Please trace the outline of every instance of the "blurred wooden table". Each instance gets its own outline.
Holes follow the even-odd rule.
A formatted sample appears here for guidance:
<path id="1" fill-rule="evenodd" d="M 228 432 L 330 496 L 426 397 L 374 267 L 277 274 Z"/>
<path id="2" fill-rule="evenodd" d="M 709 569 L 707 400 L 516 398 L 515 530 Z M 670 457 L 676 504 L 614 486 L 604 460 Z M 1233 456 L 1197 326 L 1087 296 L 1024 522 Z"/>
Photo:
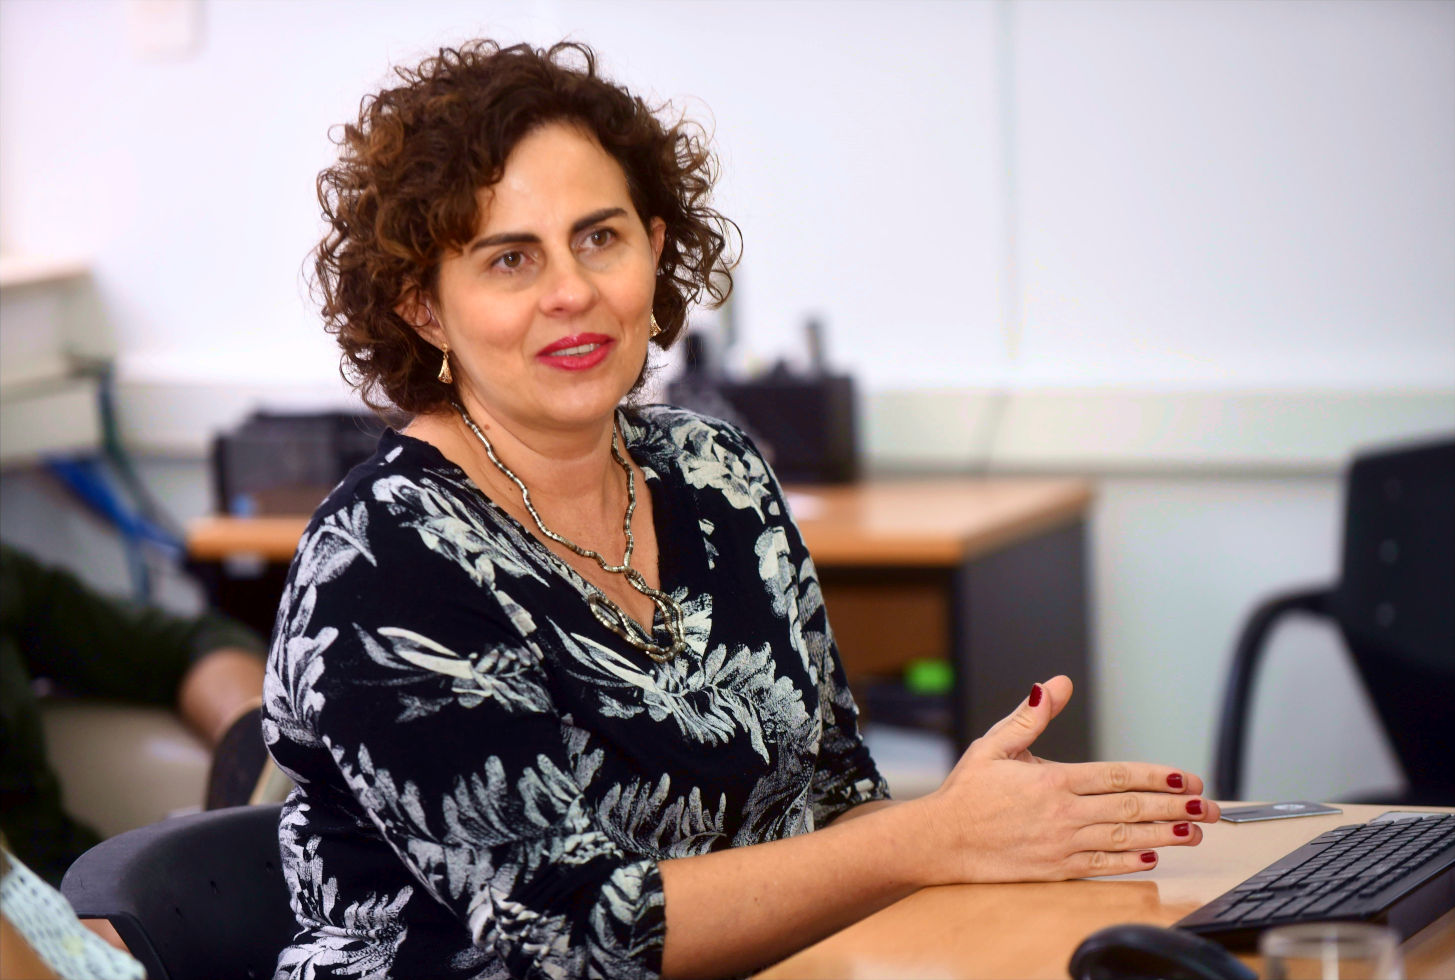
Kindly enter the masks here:
<path id="1" fill-rule="evenodd" d="M 953 730 L 962 745 L 983 732 L 1023 698 L 1031 683 L 1062 672 L 1085 681 L 1088 655 L 1085 517 L 1092 498 L 1090 483 L 1077 479 L 944 477 L 924 479 L 868 479 L 851 484 L 788 487 L 789 504 L 819 571 L 830 619 L 852 687 L 856 690 L 871 677 L 895 675 L 911 660 L 949 658 L 955 666 Z M 189 559 L 209 582 L 214 604 L 265 631 L 270 629 L 285 570 L 308 519 L 303 517 L 209 517 L 190 523 L 187 542 Z M 1085 698 L 1075 699 L 1039 745 L 1046 756 L 1072 761 L 1089 755 L 1090 727 Z"/>
<path id="2" fill-rule="evenodd" d="M 1201 846 L 1163 848 L 1155 870 L 1119 878 L 1051 883 L 947 886 L 922 890 L 760 973 L 759 980 L 909 980 L 923 977 L 938 980 L 1065 978 L 1072 953 L 1086 936 L 1106 926 L 1131 922 L 1170 925 L 1290 851 L 1333 827 L 1367 821 L 1392 807 L 1345 804 L 1342 814 L 1242 824 L 1219 823 L 1208 827 Z M 1408 980 L 1447 980 L 1455 975 L 1455 914 L 1452 910 L 1406 941 L 1403 948 Z M 1257 956 L 1241 957 L 1257 970 L 1261 965 Z"/>

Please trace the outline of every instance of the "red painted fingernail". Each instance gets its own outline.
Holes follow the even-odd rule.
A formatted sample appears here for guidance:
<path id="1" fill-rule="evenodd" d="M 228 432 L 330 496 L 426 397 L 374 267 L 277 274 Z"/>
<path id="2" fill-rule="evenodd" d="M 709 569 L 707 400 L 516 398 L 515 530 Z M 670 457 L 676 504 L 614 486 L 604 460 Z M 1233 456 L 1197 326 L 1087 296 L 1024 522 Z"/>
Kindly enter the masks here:
<path id="1" fill-rule="evenodd" d="M 1186 812 L 1192 815 L 1199 815 L 1203 813 L 1203 802 L 1199 799 L 1193 799 L 1186 802 Z"/>
<path id="2" fill-rule="evenodd" d="M 1190 833 L 1190 824 L 1184 822 L 1176 824 L 1172 827 L 1174 835 L 1182 837 L 1188 836 Z"/>
<path id="3" fill-rule="evenodd" d="M 1140 855 L 1142 862 L 1150 864 L 1155 862 L 1157 858 L 1155 852 L 1150 851 L 1144 852 Z"/>
<path id="4" fill-rule="evenodd" d="M 1028 698 L 1028 702 L 1029 706 L 1034 707 L 1038 706 L 1042 699 L 1043 695 L 1043 688 L 1038 684 L 1033 684 L 1031 691 Z"/>
<path id="5" fill-rule="evenodd" d="M 1179 790 L 1184 787 L 1184 781 L 1183 776 L 1179 773 L 1172 773 L 1167 778 L 1167 782 L 1170 787 Z"/>

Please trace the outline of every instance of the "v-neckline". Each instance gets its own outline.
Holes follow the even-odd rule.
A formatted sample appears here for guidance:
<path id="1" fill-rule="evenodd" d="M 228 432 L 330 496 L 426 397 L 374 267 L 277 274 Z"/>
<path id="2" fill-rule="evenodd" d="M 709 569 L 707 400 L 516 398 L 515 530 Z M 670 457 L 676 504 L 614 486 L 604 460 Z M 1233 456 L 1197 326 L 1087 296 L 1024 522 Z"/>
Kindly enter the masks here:
<path id="1" fill-rule="evenodd" d="M 672 494 L 657 492 L 662 486 L 664 479 L 659 469 L 664 461 L 648 447 L 653 435 L 651 422 L 639 416 L 633 419 L 624 409 L 618 409 L 618 417 L 623 451 L 641 472 L 646 489 L 651 496 L 652 519 L 657 548 L 657 576 L 659 589 L 669 595 L 674 595 L 684 572 L 684 556 L 677 540 L 691 540 L 673 532 L 678 509 L 667 500 Z M 517 517 L 479 486 L 462 466 L 448 458 L 431 442 L 394 430 L 389 430 L 399 439 L 418 444 L 437 457 L 443 465 L 457 474 L 459 479 L 498 521 L 506 522 L 508 528 L 535 547 L 555 573 L 576 591 L 585 606 L 593 595 L 611 601 L 609 596 L 553 551 Z M 660 608 L 654 603 L 650 634 L 655 638 L 666 628 Z M 645 462 L 638 458 L 638 451 L 650 458 Z"/>

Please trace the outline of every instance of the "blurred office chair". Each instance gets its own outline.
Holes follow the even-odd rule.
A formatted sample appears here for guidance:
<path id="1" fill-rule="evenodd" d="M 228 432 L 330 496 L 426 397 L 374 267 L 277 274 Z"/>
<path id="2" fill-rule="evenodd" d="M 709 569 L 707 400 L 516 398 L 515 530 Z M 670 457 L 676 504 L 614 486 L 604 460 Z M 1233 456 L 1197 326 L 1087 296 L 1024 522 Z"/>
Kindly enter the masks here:
<path id="1" fill-rule="evenodd" d="M 278 955 L 297 930 L 279 857 L 278 828 L 281 805 L 233 807 L 176 817 L 111 838 L 90 849 L 73 864 L 64 877 L 61 890 L 81 918 L 107 918 L 152 980 L 238 980 L 272 976 Z"/>
<path id="2" fill-rule="evenodd" d="M 1252 612 L 1238 641 L 1222 707 L 1214 770 L 1215 794 L 1222 799 L 1239 799 L 1242 788 L 1242 762 L 1253 679 L 1267 640 L 1279 620 L 1293 612 L 1331 619 L 1337 626 L 1404 770 L 1408 788 L 1399 799 L 1376 801 L 1434 805 L 1455 804 L 1455 439 L 1371 451 L 1355 458 L 1347 473 L 1342 567 L 1339 581 L 1331 586 L 1288 592 L 1267 599 Z"/>
<path id="3" fill-rule="evenodd" d="M 216 746 L 208 774 L 204 809 L 209 810 L 252 804 L 270 804 L 283 802 L 294 787 L 294 782 L 272 761 L 263 738 L 261 698 L 254 704 L 231 724 Z"/>
<path id="4" fill-rule="evenodd" d="M 262 735 L 261 698 L 233 722 L 216 744 L 208 774 L 203 809 L 210 810 L 249 804 L 260 777 L 270 761 Z"/>

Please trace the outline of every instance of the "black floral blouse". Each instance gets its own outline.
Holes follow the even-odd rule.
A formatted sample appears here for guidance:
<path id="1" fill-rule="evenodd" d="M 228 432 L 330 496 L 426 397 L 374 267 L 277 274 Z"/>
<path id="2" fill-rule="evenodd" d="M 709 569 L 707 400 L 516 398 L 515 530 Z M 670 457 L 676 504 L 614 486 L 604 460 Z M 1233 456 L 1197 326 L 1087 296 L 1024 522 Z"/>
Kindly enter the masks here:
<path id="1" fill-rule="evenodd" d="M 275 760 L 298 782 L 280 821 L 281 856 L 301 930 L 278 962 L 278 977 L 403 978 L 649 976 L 659 974 L 666 922 L 658 861 L 805 833 L 887 790 L 859 736 L 813 566 L 775 480 L 744 435 L 722 423 L 675 409 L 654 407 L 620 415 L 625 445 L 645 472 L 653 503 L 662 584 L 685 608 L 688 649 L 666 664 L 654 663 L 598 623 L 585 600 L 594 590 L 429 445 L 390 431 L 319 509 L 298 547 L 275 630 L 265 690 L 265 736 Z"/>

